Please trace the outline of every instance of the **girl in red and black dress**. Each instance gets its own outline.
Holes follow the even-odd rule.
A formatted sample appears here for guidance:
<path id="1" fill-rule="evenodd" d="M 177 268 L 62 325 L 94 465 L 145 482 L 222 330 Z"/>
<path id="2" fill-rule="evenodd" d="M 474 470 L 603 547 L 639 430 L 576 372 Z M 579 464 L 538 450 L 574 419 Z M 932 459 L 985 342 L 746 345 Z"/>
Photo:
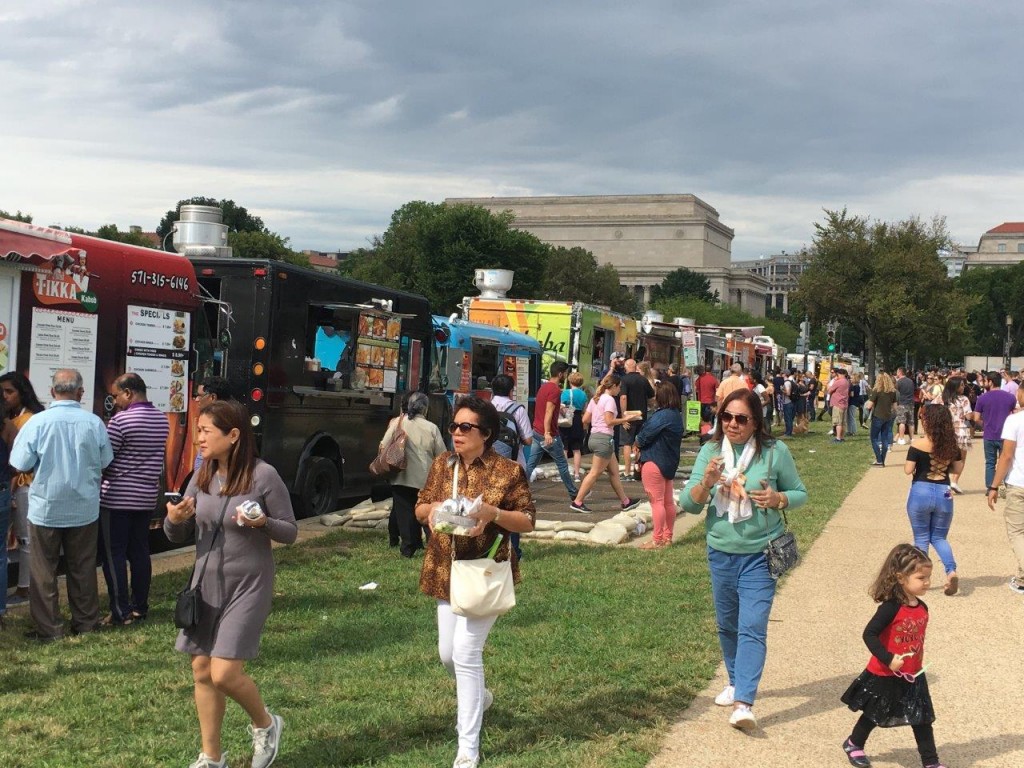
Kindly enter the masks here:
<path id="1" fill-rule="evenodd" d="M 890 552 L 870 592 L 879 607 L 863 632 L 863 639 L 872 655 L 866 668 L 840 698 L 852 710 L 862 712 L 843 748 L 851 764 L 860 768 L 868 768 L 871 764 L 864 751 L 865 742 L 875 727 L 911 725 L 924 768 L 943 768 L 937 756 L 932 727 L 935 717 L 922 661 L 929 609 L 920 598 L 929 590 L 932 565 L 926 553 L 910 544 L 899 544 Z"/>

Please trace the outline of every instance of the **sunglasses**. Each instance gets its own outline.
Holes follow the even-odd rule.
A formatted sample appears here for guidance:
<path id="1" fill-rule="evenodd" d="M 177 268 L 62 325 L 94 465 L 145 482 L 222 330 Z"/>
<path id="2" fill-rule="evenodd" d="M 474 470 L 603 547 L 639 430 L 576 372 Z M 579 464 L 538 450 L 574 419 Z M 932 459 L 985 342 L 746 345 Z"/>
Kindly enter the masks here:
<path id="1" fill-rule="evenodd" d="M 743 414 L 735 414 L 728 412 L 723 412 L 719 414 L 719 420 L 724 424 L 730 424 L 734 419 L 738 426 L 746 426 L 750 421 L 750 416 Z"/>
<path id="2" fill-rule="evenodd" d="M 452 434 L 458 432 L 465 435 L 475 429 L 482 431 L 480 425 L 468 422 L 451 422 L 448 426 L 448 431 Z"/>

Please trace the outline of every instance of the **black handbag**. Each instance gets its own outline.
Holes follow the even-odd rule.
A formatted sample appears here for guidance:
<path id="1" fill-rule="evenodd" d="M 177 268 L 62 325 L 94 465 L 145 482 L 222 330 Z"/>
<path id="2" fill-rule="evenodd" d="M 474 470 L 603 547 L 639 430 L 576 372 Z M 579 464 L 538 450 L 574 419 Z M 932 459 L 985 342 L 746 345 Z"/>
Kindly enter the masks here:
<path id="1" fill-rule="evenodd" d="M 187 587 L 177 594 L 174 612 L 174 623 L 177 628 L 187 630 L 195 628 L 199 625 L 202 614 L 202 598 L 200 585 L 203 579 L 207 565 L 218 535 L 222 527 L 227 506 L 230 497 L 226 497 L 222 508 L 218 524 L 214 531 L 207 556 L 199 576 L 198 582 L 194 583 L 195 565 L 191 571 Z M 199 542 L 197 538 L 197 551 Z"/>
<path id="2" fill-rule="evenodd" d="M 777 580 L 799 562 L 799 553 L 795 536 L 788 528 L 788 521 L 785 510 L 779 510 L 784 523 L 784 532 L 775 538 L 769 541 L 764 551 L 770 576 Z M 767 478 L 770 484 L 774 453 L 774 446 L 770 449 Z M 767 532 L 767 510 L 765 510 L 765 524 Z"/>

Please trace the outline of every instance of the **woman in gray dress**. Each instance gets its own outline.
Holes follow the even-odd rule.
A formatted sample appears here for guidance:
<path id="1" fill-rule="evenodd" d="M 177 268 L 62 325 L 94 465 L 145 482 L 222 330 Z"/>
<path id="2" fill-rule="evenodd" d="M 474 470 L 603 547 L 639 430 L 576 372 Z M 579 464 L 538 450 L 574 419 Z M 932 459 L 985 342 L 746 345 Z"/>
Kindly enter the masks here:
<path id="1" fill-rule="evenodd" d="M 252 768 L 268 768 L 277 756 L 283 720 L 268 711 L 253 680 L 245 673 L 244 662 L 257 656 L 261 631 L 270 611 L 273 592 L 274 566 L 270 542 L 293 543 L 298 535 L 288 490 L 273 467 L 256 458 L 248 411 L 239 402 L 218 400 L 202 407 L 198 421 L 199 447 L 204 463 L 188 485 L 181 503 L 168 505 L 163 529 L 171 542 L 184 542 L 196 531 L 196 579 L 201 574 L 202 611 L 199 626 L 180 632 L 175 648 L 191 655 L 196 700 L 203 750 L 189 768 L 226 768 L 227 761 L 221 749 L 221 731 L 227 696 L 239 703 L 251 718 L 254 754 Z M 265 513 L 254 520 L 240 513 L 239 505 L 248 501 L 256 501 Z"/>

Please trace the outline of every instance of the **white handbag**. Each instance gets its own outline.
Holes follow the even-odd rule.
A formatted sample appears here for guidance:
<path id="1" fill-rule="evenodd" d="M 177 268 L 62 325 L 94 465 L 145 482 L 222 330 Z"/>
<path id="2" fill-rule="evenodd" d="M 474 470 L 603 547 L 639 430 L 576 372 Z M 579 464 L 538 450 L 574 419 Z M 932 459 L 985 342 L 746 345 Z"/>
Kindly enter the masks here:
<path id="1" fill-rule="evenodd" d="M 497 562 L 491 557 L 468 560 L 455 560 L 453 555 L 450 580 L 450 606 L 455 614 L 472 618 L 483 618 L 503 615 L 516 605 L 516 600 L 511 565 L 510 561 Z"/>

